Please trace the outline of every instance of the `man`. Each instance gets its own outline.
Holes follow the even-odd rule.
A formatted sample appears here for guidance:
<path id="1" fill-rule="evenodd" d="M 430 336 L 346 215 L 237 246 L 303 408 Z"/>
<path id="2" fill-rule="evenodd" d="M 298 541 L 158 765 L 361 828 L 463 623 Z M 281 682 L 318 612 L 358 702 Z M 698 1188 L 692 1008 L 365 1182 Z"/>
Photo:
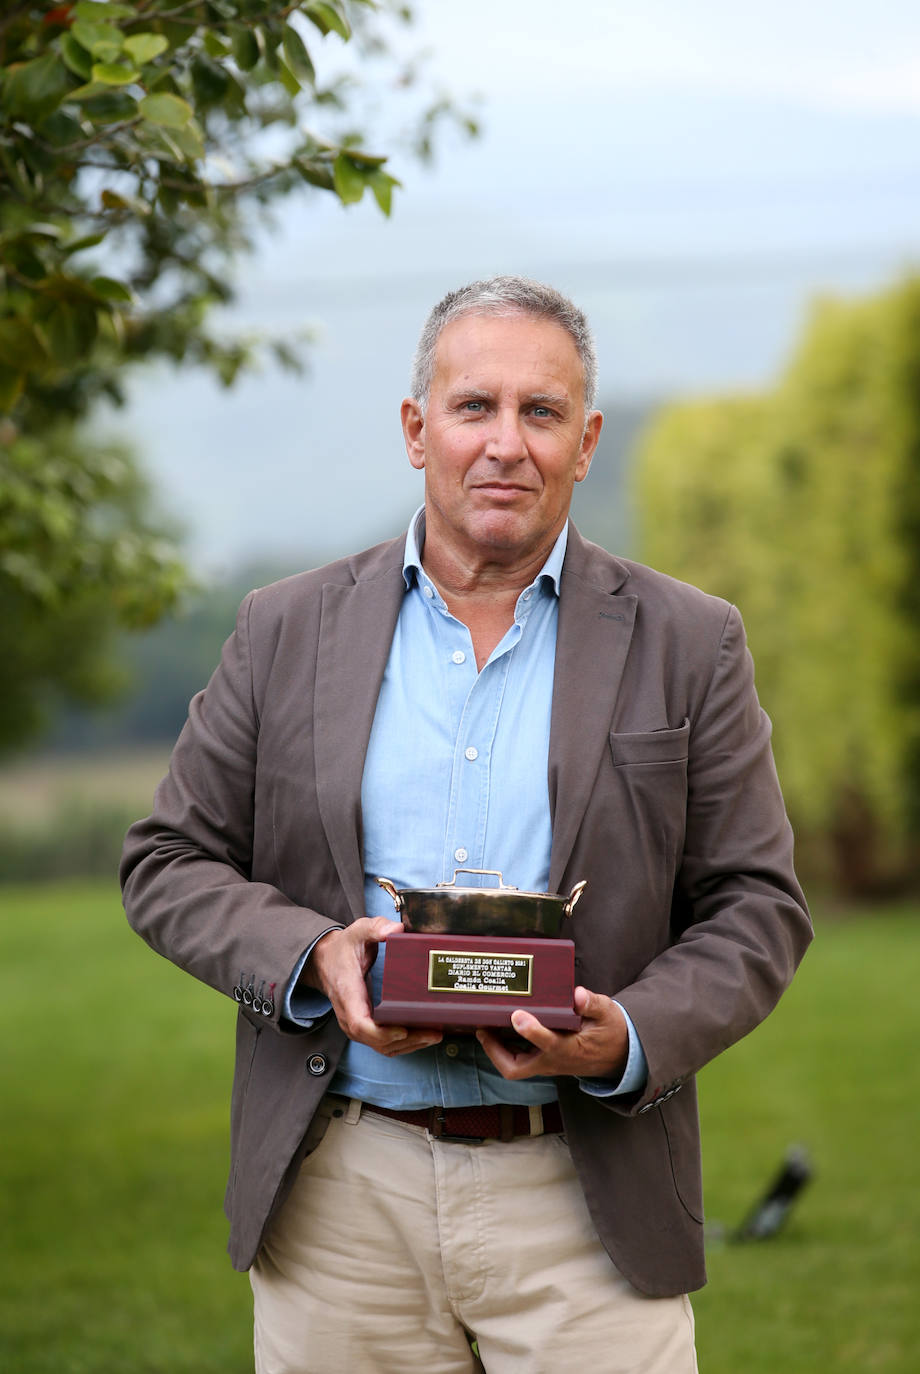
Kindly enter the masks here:
<path id="1" fill-rule="evenodd" d="M 582 1356 L 600 1370 L 676 1374 L 696 1369 L 688 1292 L 705 1282 L 695 1071 L 765 1017 L 791 977 L 811 934 L 739 616 L 726 603 L 585 543 L 567 520 L 573 484 L 586 476 L 600 432 L 593 345 L 582 313 L 552 289 L 517 278 L 498 278 L 453 292 L 431 313 L 401 417 L 410 462 L 425 475 L 425 502 L 406 537 L 249 595 L 210 686 L 195 699 L 151 816 L 128 834 L 122 872 L 128 918 L 153 947 L 239 1002 L 228 1209 L 233 1263 L 252 1270 L 259 1374 L 473 1369 L 473 1337 L 488 1372 L 553 1370 Z M 374 876 L 386 873 L 400 887 L 431 886 L 461 867 L 498 869 L 520 889 L 560 892 L 588 879 L 573 923 L 581 1031 L 552 1032 L 523 1010 L 512 1019 L 527 1048 L 514 1050 L 491 1033 L 445 1037 L 429 1028 L 378 1026 L 371 1015 L 387 938 L 398 926 Z"/>

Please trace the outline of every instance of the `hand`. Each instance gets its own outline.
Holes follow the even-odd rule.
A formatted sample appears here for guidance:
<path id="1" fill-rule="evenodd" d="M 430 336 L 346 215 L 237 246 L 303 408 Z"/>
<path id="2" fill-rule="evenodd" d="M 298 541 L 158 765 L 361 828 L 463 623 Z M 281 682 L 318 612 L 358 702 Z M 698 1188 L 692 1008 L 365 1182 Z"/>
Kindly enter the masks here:
<path id="1" fill-rule="evenodd" d="M 579 1031 L 556 1032 L 544 1027 L 534 1015 L 520 1009 L 515 1010 L 511 1019 L 514 1030 L 535 1048 L 523 1050 L 512 1049 L 489 1031 L 477 1029 L 476 1036 L 491 1061 L 505 1079 L 518 1080 L 540 1075 L 570 1075 L 588 1078 L 609 1078 L 617 1081 L 622 1075 L 628 1055 L 628 1033 L 625 1019 L 620 1009 L 611 999 L 579 986 L 574 991 L 574 1007 L 584 1020 Z"/>
<path id="2" fill-rule="evenodd" d="M 317 941 L 301 975 L 301 981 L 323 992 L 329 998 L 339 1025 L 350 1039 L 391 1057 L 412 1052 L 439 1042 L 443 1036 L 438 1030 L 393 1026 L 379 1026 L 373 1021 L 366 977 L 377 955 L 377 946 L 403 927 L 386 917 L 369 918 L 365 917 L 340 930 L 334 930 Z"/>

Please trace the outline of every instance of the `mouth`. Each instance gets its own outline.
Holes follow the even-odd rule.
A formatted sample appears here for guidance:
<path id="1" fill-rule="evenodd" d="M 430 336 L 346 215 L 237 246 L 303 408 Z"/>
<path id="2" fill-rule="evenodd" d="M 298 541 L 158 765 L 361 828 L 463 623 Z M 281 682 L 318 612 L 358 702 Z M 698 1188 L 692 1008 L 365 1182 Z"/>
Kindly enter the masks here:
<path id="1" fill-rule="evenodd" d="M 501 501 L 509 501 L 528 493 L 531 489 L 524 485 L 507 483 L 489 482 L 477 484 L 474 488 L 475 491 L 482 493 L 489 498 Z"/>

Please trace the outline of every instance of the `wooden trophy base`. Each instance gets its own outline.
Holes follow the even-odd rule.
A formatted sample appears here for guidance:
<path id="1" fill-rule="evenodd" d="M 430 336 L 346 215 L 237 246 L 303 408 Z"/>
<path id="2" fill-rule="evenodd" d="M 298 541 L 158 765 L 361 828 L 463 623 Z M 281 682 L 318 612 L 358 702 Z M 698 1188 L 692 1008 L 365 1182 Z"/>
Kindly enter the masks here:
<path id="1" fill-rule="evenodd" d="M 574 1010 L 574 944 L 570 940 L 551 938 L 523 938 L 399 932 L 387 939 L 381 999 L 372 1012 L 376 1023 L 412 1026 L 435 1026 L 451 1030 L 470 1030 L 480 1027 L 509 1027 L 514 1009 L 528 1010 L 551 1030 L 578 1030 L 582 1019 Z"/>

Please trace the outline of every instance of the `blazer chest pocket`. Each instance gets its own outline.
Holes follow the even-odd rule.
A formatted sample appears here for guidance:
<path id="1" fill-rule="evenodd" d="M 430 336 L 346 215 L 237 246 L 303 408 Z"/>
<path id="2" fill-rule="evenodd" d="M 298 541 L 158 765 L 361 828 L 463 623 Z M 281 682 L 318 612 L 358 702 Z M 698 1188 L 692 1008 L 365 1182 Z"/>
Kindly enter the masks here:
<path id="1" fill-rule="evenodd" d="M 690 728 L 689 717 L 685 719 L 679 728 L 636 733 L 610 733 L 610 744 L 613 761 L 616 766 L 629 766 L 687 764 Z"/>

